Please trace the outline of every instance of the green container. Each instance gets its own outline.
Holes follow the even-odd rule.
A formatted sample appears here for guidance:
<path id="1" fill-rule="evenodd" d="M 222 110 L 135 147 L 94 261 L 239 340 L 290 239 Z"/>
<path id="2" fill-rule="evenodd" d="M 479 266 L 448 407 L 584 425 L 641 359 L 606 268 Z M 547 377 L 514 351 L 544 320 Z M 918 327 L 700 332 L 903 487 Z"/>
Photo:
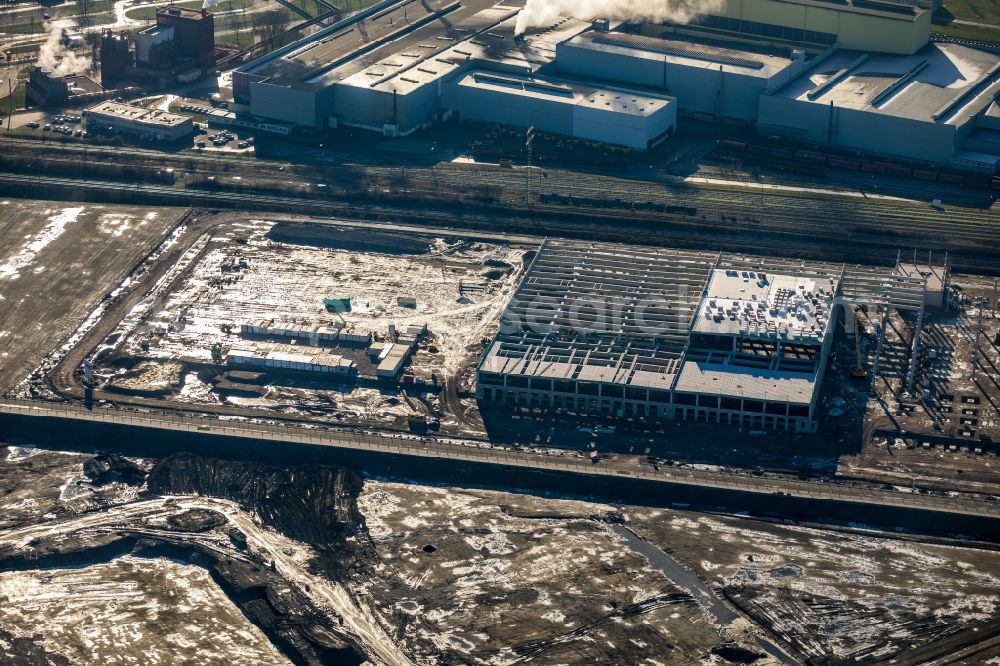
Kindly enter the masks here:
<path id="1" fill-rule="evenodd" d="M 342 312 L 347 312 L 351 310 L 351 302 L 349 297 L 328 297 L 324 299 L 324 303 L 327 310 Z"/>

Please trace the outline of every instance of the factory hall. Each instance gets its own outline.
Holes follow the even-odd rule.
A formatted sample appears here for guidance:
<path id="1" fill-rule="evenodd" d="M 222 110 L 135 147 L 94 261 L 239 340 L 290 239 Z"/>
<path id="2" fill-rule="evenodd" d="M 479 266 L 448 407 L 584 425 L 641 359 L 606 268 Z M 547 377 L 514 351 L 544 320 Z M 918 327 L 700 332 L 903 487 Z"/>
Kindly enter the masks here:
<path id="1" fill-rule="evenodd" d="M 931 41 L 931 7 L 884 0 L 727 0 L 686 17 L 685 22 L 560 18 L 519 31 L 521 4 L 486 0 L 424 2 L 387 0 L 235 70 L 233 112 L 308 128 L 361 127 L 395 138 L 440 122 L 457 119 L 509 125 L 645 150 L 676 132 L 678 116 L 757 128 L 763 134 L 983 171 L 994 171 L 1000 154 L 1000 114 L 993 100 L 1000 90 L 1000 55 L 967 46 Z"/>

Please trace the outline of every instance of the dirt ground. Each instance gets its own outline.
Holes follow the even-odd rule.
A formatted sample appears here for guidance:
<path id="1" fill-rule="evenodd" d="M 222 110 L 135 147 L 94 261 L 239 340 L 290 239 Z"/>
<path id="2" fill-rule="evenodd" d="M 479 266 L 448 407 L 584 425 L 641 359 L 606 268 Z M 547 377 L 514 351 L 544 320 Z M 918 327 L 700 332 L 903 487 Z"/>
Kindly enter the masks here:
<path id="1" fill-rule="evenodd" d="M 441 415 L 442 427 L 483 427 L 476 420 L 474 399 L 459 396 L 454 385 L 467 380 L 484 339 L 489 337 L 507 296 L 517 283 L 525 250 L 501 245 L 460 241 L 441 237 L 366 231 L 345 227 L 246 221 L 198 242 L 106 341 L 98 355 L 109 362 L 97 368 L 100 379 L 117 390 L 131 390 L 139 395 L 174 387 L 168 396 L 187 402 L 214 404 L 225 403 L 291 413 L 309 413 L 319 417 L 362 418 L 375 423 L 404 423 L 410 413 Z M 409 364 L 415 376 L 440 386 L 425 393 L 400 390 L 394 383 L 376 382 L 374 368 L 363 347 L 341 344 L 327 349 L 357 362 L 360 379 L 287 378 L 271 372 L 262 388 L 235 394 L 217 391 L 206 374 L 197 372 L 197 364 L 211 364 L 211 346 L 219 343 L 223 350 L 313 352 L 307 341 L 240 336 L 240 324 L 260 318 L 334 326 L 340 317 L 324 308 L 324 297 L 350 297 L 351 309 L 341 314 L 350 331 L 384 341 L 391 326 L 428 325 L 428 336 L 417 348 Z M 192 366 L 179 383 L 148 372 L 137 375 L 132 362 L 138 359 L 164 364 L 182 360 Z M 399 306 L 397 298 L 415 297 L 416 307 Z"/>
<path id="2" fill-rule="evenodd" d="M 420 654 L 447 648 L 462 663 L 503 663 L 506 657 L 533 655 L 542 663 L 713 663 L 712 647 L 732 643 L 766 658 L 754 639 L 772 635 L 791 657 L 825 663 L 841 660 L 883 658 L 990 626 L 1000 599 L 1000 556 L 997 552 L 923 544 L 868 535 L 783 526 L 735 517 L 721 517 L 687 511 L 606 505 L 479 490 L 432 488 L 369 480 L 358 502 L 379 556 L 378 578 L 359 589 L 383 602 L 380 618 L 401 642 Z M 680 588 L 613 531 L 619 522 L 702 578 L 739 616 L 730 624 L 721 623 L 696 602 L 654 607 Z M 977 658 L 1000 656 L 1000 647 L 978 654 Z"/>
<path id="3" fill-rule="evenodd" d="M 135 500 L 140 492 L 137 487 L 123 483 L 114 482 L 98 486 L 91 483 L 83 471 L 83 462 L 89 457 L 81 454 L 54 452 L 29 446 L 9 446 L 0 450 L 0 530 L 39 520 L 63 517 Z"/>
<path id="4" fill-rule="evenodd" d="M 0 200 L 0 392 L 9 391 L 27 376 L 47 353 L 86 319 L 100 299 L 120 285 L 126 273 L 161 240 L 180 214 L 178 209 L 125 206 L 69 204 L 60 202 Z"/>
<path id="5" fill-rule="evenodd" d="M 30 636 L 49 653 L 64 655 L 71 663 L 132 664 L 217 664 L 276 665 L 292 663 L 230 601 L 204 568 L 161 557 L 151 559 L 126 556 L 80 568 L 0 572 L 0 625 L 7 634 Z M 43 631 L 39 631 L 39 619 L 45 618 Z"/>
<path id="6" fill-rule="evenodd" d="M 115 664 L 109 636 L 144 663 L 200 663 L 285 663 L 273 645 L 301 647 L 309 663 L 323 663 L 323 645 L 345 656 L 344 639 L 386 663 L 701 664 L 873 661 L 898 655 L 897 663 L 932 661 L 945 653 L 956 663 L 984 663 L 998 657 L 996 611 L 1000 598 L 1000 555 L 996 551 L 863 532 L 815 529 L 674 509 L 653 509 L 466 488 L 447 488 L 360 478 L 349 471 L 331 467 L 287 468 L 186 456 L 136 463 L 151 473 L 144 484 L 94 483 L 84 472 L 91 455 L 12 446 L 0 450 L 0 562 L 0 612 L 0 659 L 13 656 L 15 663 Z M 100 549 L 131 538 L 173 547 L 167 559 L 149 549 L 107 555 Z M 234 542 L 234 528 L 247 543 Z"/>
<path id="7" fill-rule="evenodd" d="M 379 618 L 393 636 L 428 663 L 441 656 L 449 663 L 501 664 L 520 658 L 542 663 L 694 663 L 723 639 L 691 595 L 657 573 L 642 556 L 629 550 L 605 523 L 592 517 L 613 514 L 611 507 L 554 501 L 545 515 L 521 515 L 518 504 L 533 505 L 528 498 L 460 490 L 368 481 L 359 503 L 378 557 L 373 579 L 357 583 L 354 589 L 379 603 Z"/>
<path id="8" fill-rule="evenodd" d="M 744 519 L 628 507 L 627 522 L 637 532 L 684 562 L 740 609 L 801 655 L 817 663 L 859 660 L 868 663 L 897 656 L 897 663 L 911 663 L 900 656 L 923 645 L 946 640 L 966 631 L 993 626 L 1000 600 L 1000 552 L 927 544 L 869 535 L 778 525 Z M 984 663 L 978 660 L 1000 656 L 1000 646 L 965 663 Z M 946 644 L 943 652 L 959 654 Z"/>

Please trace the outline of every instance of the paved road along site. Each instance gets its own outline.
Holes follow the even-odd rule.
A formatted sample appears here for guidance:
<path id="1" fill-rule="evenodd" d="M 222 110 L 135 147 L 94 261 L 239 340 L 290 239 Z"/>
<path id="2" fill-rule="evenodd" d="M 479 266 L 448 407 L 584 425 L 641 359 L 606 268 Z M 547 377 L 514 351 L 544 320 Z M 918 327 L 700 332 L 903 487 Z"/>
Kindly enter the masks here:
<path id="1" fill-rule="evenodd" d="M 625 478 L 764 494 L 782 493 L 792 497 L 870 504 L 1000 519 L 1000 505 L 981 498 L 962 495 L 924 495 L 872 487 L 781 478 L 766 478 L 726 471 L 683 468 L 653 468 L 643 464 L 641 457 L 618 456 L 595 463 L 584 456 L 551 450 L 544 452 L 512 450 L 483 443 L 439 438 L 422 438 L 401 433 L 382 433 L 370 431 L 348 431 L 270 423 L 219 419 L 215 415 L 194 416 L 177 413 L 117 409 L 95 406 L 92 410 L 78 404 L 4 399 L 0 401 L 0 413 L 33 417 L 55 418 L 174 431 L 198 432 L 209 435 L 338 448 L 424 458 L 439 458 L 485 464 L 617 478 Z"/>

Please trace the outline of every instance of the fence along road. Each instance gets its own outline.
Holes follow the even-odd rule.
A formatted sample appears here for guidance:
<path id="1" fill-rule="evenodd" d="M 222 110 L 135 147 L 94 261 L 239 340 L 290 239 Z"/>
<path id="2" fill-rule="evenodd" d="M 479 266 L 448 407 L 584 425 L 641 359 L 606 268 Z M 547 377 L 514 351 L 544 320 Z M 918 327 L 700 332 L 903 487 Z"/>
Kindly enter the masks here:
<path id="1" fill-rule="evenodd" d="M 857 503 L 1000 519 L 1000 503 L 973 496 L 956 494 L 930 495 L 884 489 L 880 487 L 761 477 L 729 471 L 682 468 L 653 469 L 641 464 L 641 457 L 617 456 L 595 463 L 579 454 L 556 455 L 506 449 L 477 442 L 420 437 L 399 433 L 356 432 L 286 424 L 220 420 L 216 414 L 194 415 L 170 412 L 144 411 L 96 406 L 90 409 L 79 404 L 29 400 L 1 399 L 0 413 L 25 417 L 52 418 L 146 428 L 175 432 L 194 432 L 208 435 L 327 447 L 430 459 L 439 459 L 613 478 L 623 478 L 754 493 L 765 495 L 782 494 L 797 498 Z"/>

